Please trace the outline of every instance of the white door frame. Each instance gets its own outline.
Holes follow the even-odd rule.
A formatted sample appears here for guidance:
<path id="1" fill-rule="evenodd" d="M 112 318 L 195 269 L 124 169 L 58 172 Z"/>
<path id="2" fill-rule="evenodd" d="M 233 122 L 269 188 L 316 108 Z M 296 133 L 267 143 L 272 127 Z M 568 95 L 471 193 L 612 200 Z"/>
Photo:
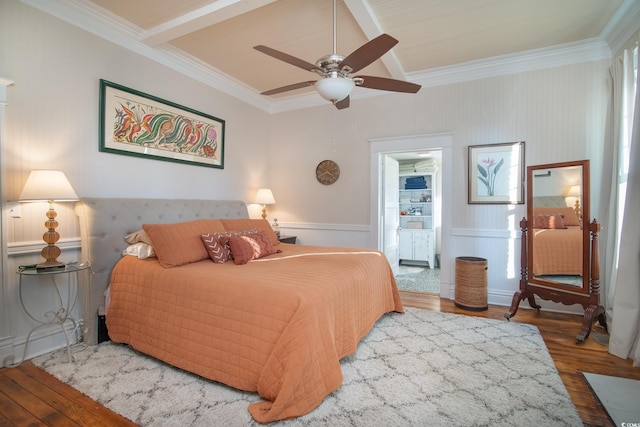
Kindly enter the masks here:
<path id="1" fill-rule="evenodd" d="M 8 293 L 9 273 L 7 270 L 8 262 L 7 233 L 6 229 L 8 220 L 8 215 L 5 201 L 6 181 L 6 175 L 0 178 L 0 204 L 1 210 L 0 229 L 0 308 L 2 312 L 0 315 L 0 367 L 2 367 L 2 361 L 6 355 L 13 352 L 11 332 L 11 320 L 9 316 L 8 301 L 7 295 Z M 6 151 L 5 147 L 6 143 L 5 139 L 6 135 L 5 131 L 6 127 L 6 107 L 8 103 L 8 86 L 12 85 L 13 81 L 0 77 L 0 173 L 6 173 Z"/>
<path id="2" fill-rule="evenodd" d="M 391 265 L 394 275 L 399 273 L 399 206 L 398 202 L 399 198 L 399 164 L 397 160 L 385 155 L 381 155 L 382 164 L 383 164 L 382 178 L 384 183 L 380 188 L 382 197 L 381 204 L 383 206 L 382 225 L 383 235 L 381 239 L 382 249 Z"/>
<path id="3" fill-rule="evenodd" d="M 442 150 L 442 157 L 441 174 L 442 178 L 441 235 L 440 271 L 440 296 L 444 298 L 452 298 L 451 292 L 452 278 L 450 255 L 450 244 L 452 224 L 453 205 L 452 201 L 453 187 L 453 133 L 439 133 L 419 135 L 374 139 L 369 140 L 370 144 L 370 178 L 371 204 L 370 208 L 371 240 L 371 246 L 383 251 L 383 218 L 384 206 L 382 206 L 381 188 L 383 176 L 381 164 L 383 156 L 388 153 L 394 153 L 406 151 Z"/>

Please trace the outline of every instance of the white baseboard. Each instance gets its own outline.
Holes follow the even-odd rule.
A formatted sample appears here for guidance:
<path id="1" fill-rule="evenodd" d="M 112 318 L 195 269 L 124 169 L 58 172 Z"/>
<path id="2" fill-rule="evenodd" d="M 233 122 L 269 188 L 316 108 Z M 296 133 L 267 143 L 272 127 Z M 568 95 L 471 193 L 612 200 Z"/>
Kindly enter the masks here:
<path id="1" fill-rule="evenodd" d="M 60 326 L 56 325 L 46 325 L 34 330 L 31 334 L 27 345 L 27 335 L 19 337 L 10 338 L 6 338 L 0 341 L 0 361 L 3 367 L 47 353 L 66 347 L 66 342 L 64 334 Z M 64 326 L 68 336 L 71 345 L 78 343 L 78 337 L 74 332 L 74 325 L 72 321 L 67 321 Z M 25 346 L 28 348 L 25 353 Z"/>

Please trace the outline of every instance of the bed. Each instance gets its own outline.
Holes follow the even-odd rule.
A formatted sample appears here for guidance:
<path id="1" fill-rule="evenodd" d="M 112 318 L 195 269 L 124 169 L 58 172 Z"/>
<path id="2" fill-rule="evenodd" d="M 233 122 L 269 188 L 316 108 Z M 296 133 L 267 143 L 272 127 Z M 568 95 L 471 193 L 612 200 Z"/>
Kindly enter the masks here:
<path id="1" fill-rule="evenodd" d="M 185 370 L 239 389 L 256 392 L 265 400 L 249 405 L 249 412 L 260 423 L 296 417 L 310 412 L 343 381 L 339 360 L 356 351 L 357 344 L 384 313 L 403 310 L 391 268 L 382 253 L 367 249 L 320 247 L 278 243 L 266 220 L 249 220 L 245 204 L 235 201 L 83 199 L 75 207 L 80 219 L 84 257 L 91 262 L 94 273 L 87 302 L 89 314 L 104 304 L 102 295 L 109 285 L 106 319 L 110 338 Z M 199 236 L 208 233 L 237 233 L 226 241 L 233 250 L 237 242 L 253 239 L 268 248 L 268 255 L 237 265 L 237 259 L 221 263 L 213 261 L 210 249 Z M 129 246 L 123 237 L 138 233 L 143 229 L 152 241 L 157 257 L 121 256 Z M 237 237 L 247 230 L 257 230 L 248 236 Z"/>
<path id="2" fill-rule="evenodd" d="M 533 276 L 583 276 L 583 230 L 578 216 L 573 208 L 564 206 L 556 207 L 541 207 L 538 203 L 533 209 L 533 234 L 532 238 L 533 252 Z"/>

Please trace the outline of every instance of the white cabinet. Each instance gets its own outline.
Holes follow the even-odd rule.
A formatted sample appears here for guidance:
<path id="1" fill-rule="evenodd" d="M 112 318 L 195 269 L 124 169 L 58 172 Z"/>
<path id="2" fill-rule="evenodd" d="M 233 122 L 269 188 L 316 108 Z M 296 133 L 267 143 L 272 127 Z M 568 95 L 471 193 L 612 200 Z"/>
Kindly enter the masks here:
<path id="1" fill-rule="evenodd" d="M 427 262 L 432 270 L 435 266 L 435 236 L 433 230 L 400 229 L 399 234 L 399 257 L 401 261 L 412 261 Z"/>
<path id="2" fill-rule="evenodd" d="M 416 174 L 400 176 L 399 189 L 399 210 L 400 214 L 399 223 L 399 257 L 401 261 L 409 261 L 428 262 L 431 269 L 435 267 L 435 222 L 434 217 L 435 177 L 433 173 Z"/>

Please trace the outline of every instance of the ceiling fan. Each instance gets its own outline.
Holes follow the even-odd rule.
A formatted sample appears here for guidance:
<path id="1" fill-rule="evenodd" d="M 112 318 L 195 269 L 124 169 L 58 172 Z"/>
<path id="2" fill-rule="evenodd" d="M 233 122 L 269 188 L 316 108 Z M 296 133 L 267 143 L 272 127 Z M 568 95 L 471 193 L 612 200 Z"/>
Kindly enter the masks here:
<path id="1" fill-rule="evenodd" d="M 322 79 L 296 83 L 263 92 L 262 95 L 271 95 L 307 87 L 313 85 L 318 93 L 324 98 L 330 101 L 339 109 L 348 108 L 350 103 L 349 94 L 356 85 L 366 88 L 397 92 L 414 93 L 418 92 L 421 86 L 410 82 L 388 78 L 362 75 L 351 76 L 355 73 L 369 65 L 378 59 L 398 43 L 396 39 L 386 34 L 382 34 L 361 46 L 349 55 L 345 57 L 336 53 L 336 0 L 333 0 L 333 54 L 323 56 L 313 64 L 280 51 L 262 45 L 254 46 L 256 50 L 292 65 L 318 74 Z"/>

